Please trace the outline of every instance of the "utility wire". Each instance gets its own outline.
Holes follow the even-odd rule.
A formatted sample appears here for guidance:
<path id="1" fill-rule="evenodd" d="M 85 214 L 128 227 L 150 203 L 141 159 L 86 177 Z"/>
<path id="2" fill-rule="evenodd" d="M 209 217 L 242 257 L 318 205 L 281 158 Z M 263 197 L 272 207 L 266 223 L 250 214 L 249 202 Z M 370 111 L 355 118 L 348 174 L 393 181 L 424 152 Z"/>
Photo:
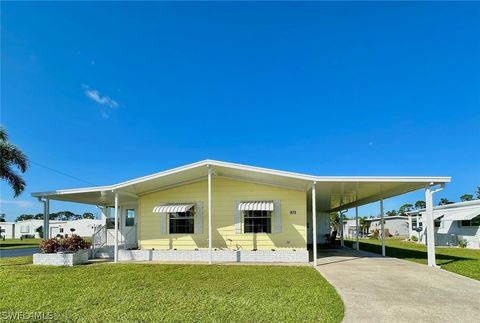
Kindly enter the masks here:
<path id="1" fill-rule="evenodd" d="M 29 160 L 29 162 L 40 167 L 47 169 L 54 172 L 62 175 L 90 185 L 97 186 L 97 185 L 93 183 L 82 179 L 72 175 L 66 173 L 41 164 L 31 160 Z"/>

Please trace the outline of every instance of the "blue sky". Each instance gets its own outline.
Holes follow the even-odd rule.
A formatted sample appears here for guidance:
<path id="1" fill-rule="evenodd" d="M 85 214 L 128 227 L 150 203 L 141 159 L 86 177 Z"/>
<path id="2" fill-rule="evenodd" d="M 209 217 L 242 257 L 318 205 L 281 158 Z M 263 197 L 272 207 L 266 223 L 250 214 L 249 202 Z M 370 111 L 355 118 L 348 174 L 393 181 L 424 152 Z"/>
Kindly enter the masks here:
<path id="1" fill-rule="evenodd" d="M 109 184 L 208 158 L 319 175 L 428 175 L 453 176 L 453 181 L 440 196 L 455 200 L 463 193 L 473 193 L 480 182 L 479 160 L 480 86 L 480 5 L 476 3 L 271 3 L 109 3 L 9 3 L 1 2 L 1 122 L 9 132 L 11 140 L 27 153 L 33 162 L 25 176 L 28 183 L 27 191 L 16 200 L 5 183 L 1 184 L 2 211 L 10 220 L 20 214 L 41 212 L 41 204 L 30 197 L 30 192 L 62 188 L 81 187 L 87 184 L 36 165 L 41 164 L 98 185 Z M 386 201 L 387 210 L 423 198 L 422 191 Z M 81 212 L 95 210 L 85 205 L 53 203 L 52 211 L 66 209 Z M 377 213 L 377 206 L 366 206 L 360 210 L 365 215 Z"/>

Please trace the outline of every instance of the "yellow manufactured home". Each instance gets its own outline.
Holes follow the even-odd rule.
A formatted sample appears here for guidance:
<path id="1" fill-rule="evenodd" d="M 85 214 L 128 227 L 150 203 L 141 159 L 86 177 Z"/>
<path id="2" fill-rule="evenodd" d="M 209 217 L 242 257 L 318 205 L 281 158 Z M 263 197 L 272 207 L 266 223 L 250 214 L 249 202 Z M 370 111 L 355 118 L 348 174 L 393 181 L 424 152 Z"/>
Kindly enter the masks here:
<path id="1" fill-rule="evenodd" d="M 212 219 L 212 244 L 218 249 L 240 250 L 267 249 L 305 249 L 307 242 L 307 225 L 306 221 L 307 207 L 306 191 L 246 182 L 224 178 L 213 178 L 212 183 L 212 214 L 216 214 Z M 146 249 L 191 249 L 208 247 L 208 232 L 204 228 L 208 227 L 208 219 L 205 215 L 208 208 L 207 180 L 197 182 L 143 195 L 139 199 L 139 247 Z M 166 211 L 174 211 L 179 206 L 183 207 L 182 212 L 155 212 L 155 207 L 162 207 Z"/>
<path id="2" fill-rule="evenodd" d="M 44 202 L 46 215 L 51 199 L 98 205 L 107 224 L 96 231 L 93 237 L 94 256 L 112 256 L 115 261 L 130 260 L 221 262 L 316 262 L 309 249 L 316 255 L 318 244 L 322 244 L 330 234 L 330 213 L 344 210 L 422 188 L 450 181 L 449 177 L 342 177 L 318 176 L 301 174 L 210 160 L 199 162 L 110 186 L 51 191 L 31 194 Z"/>

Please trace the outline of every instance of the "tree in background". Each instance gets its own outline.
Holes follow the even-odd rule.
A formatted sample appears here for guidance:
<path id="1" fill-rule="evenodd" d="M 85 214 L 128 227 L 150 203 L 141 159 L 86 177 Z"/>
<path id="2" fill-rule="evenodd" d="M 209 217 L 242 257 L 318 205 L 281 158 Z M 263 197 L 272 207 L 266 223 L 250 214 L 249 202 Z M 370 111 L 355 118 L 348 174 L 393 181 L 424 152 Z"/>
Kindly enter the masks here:
<path id="1" fill-rule="evenodd" d="M 480 199 L 480 186 L 477 186 L 477 192 L 476 190 L 477 199 Z"/>
<path id="2" fill-rule="evenodd" d="M 3 213 L 1 214 L 0 215 L 0 222 L 6 222 L 5 216 L 7 216 Z"/>
<path id="3" fill-rule="evenodd" d="M 416 201 L 414 205 L 415 209 L 422 209 L 426 207 L 426 205 L 425 201 L 419 200 L 417 201 Z"/>
<path id="4" fill-rule="evenodd" d="M 473 200 L 473 195 L 471 194 L 462 194 L 464 195 L 460 196 L 460 199 L 462 202 L 469 201 Z"/>
<path id="5" fill-rule="evenodd" d="M 339 215 L 336 211 L 335 213 L 330 213 L 330 223 L 334 231 L 335 229 L 338 233 L 340 221 L 339 219 Z"/>
<path id="6" fill-rule="evenodd" d="M 396 210 L 389 210 L 391 211 L 387 211 L 386 214 L 388 216 L 397 216 L 398 214 Z"/>
<path id="7" fill-rule="evenodd" d="M 362 234 L 362 236 L 367 232 L 368 228 L 368 222 L 366 221 L 366 217 L 360 217 L 359 220 L 359 227 L 360 231 Z"/>
<path id="8" fill-rule="evenodd" d="M 34 215 L 30 214 L 21 214 L 21 215 L 17 217 L 15 221 L 20 221 L 29 220 L 34 218 Z"/>
<path id="9" fill-rule="evenodd" d="M 446 198 L 441 198 L 438 204 L 438 205 L 442 205 L 451 204 L 455 202 L 450 201 Z"/>
<path id="10" fill-rule="evenodd" d="M 82 218 L 85 219 L 94 219 L 94 217 L 93 213 L 88 212 L 84 212 L 86 213 L 83 213 Z"/>
<path id="11" fill-rule="evenodd" d="M 70 211 L 62 211 L 58 212 L 54 212 L 49 214 L 49 219 L 52 220 L 60 220 L 64 221 L 69 220 L 75 220 L 84 218 L 85 219 L 94 219 L 94 217 L 93 213 L 87 212 L 82 215 L 76 214 Z M 43 213 L 39 213 L 34 215 L 30 214 L 23 214 L 17 217 L 15 221 L 21 221 L 33 219 L 39 220 L 43 220 L 44 216 Z"/>
<path id="12" fill-rule="evenodd" d="M 1 179 L 6 181 L 10 185 L 14 192 L 14 197 L 17 197 L 25 190 L 26 184 L 25 180 L 19 175 L 15 169 L 19 169 L 21 173 L 25 173 L 28 167 L 28 157 L 17 147 L 8 141 L 8 135 L 6 131 L 3 127 L 0 127 L 0 148 L 1 152 L 0 161 L 0 175 Z"/>
<path id="13" fill-rule="evenodd" d="M 406 216 L 407 214 L 407 212 L 409 212 L 413 209 L 413 205 L 408 203 L 404 204 L 399 208 L 399 215 Z"/>

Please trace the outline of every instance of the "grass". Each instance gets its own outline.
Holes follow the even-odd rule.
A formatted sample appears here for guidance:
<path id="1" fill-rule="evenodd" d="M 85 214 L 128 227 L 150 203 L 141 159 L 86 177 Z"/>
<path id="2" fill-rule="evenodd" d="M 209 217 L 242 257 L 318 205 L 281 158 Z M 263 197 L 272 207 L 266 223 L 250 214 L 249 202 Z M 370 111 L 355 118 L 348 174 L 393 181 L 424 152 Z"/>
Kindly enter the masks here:
<path id="1" fill-rule="evenodd" d="M 22 239 L 24 240 L 16 239 L 8 239 L 6 240 L 0 240 L 0 250 L 27 248 L 38 247 L 42 239 Z"/>
<path id="2" fill-rule="evenodd" d="M 313 267 L 305 266 L 193 265 L 134 264 L 101 263 L 71 267 L 57 267 L 33 266 L 31 256 L 0 259 L 0 270 L 2 274 L 2 288 L 0 312 L 52 312 L 56 321 L 108 322 L 147 322 L 151 321 L 204 322 L 339 322 L 343 319 L 343 303 L 334 289 Z"/>
<path id="3" fill-rule="evenodd" d="M 480 250 L 472 249 L 453 248 L 443 247 L 436 247 L 436 256 L 437 264 L 446 270 L 478 280 L 480 280 Z M 385 241 L 386 249 L 386 255 L 423 264 L 427 264 L 427 250 L 425 245 L 412 242 L 408 242 L 401 239 L 390 238 Z M 373 239 L 360 239 L 360 249 L 374 253 L 381 254 L 381 240 Z M 352 246 L 353 240 L 346 240 L 345 243 L 348 246 Z"/>

